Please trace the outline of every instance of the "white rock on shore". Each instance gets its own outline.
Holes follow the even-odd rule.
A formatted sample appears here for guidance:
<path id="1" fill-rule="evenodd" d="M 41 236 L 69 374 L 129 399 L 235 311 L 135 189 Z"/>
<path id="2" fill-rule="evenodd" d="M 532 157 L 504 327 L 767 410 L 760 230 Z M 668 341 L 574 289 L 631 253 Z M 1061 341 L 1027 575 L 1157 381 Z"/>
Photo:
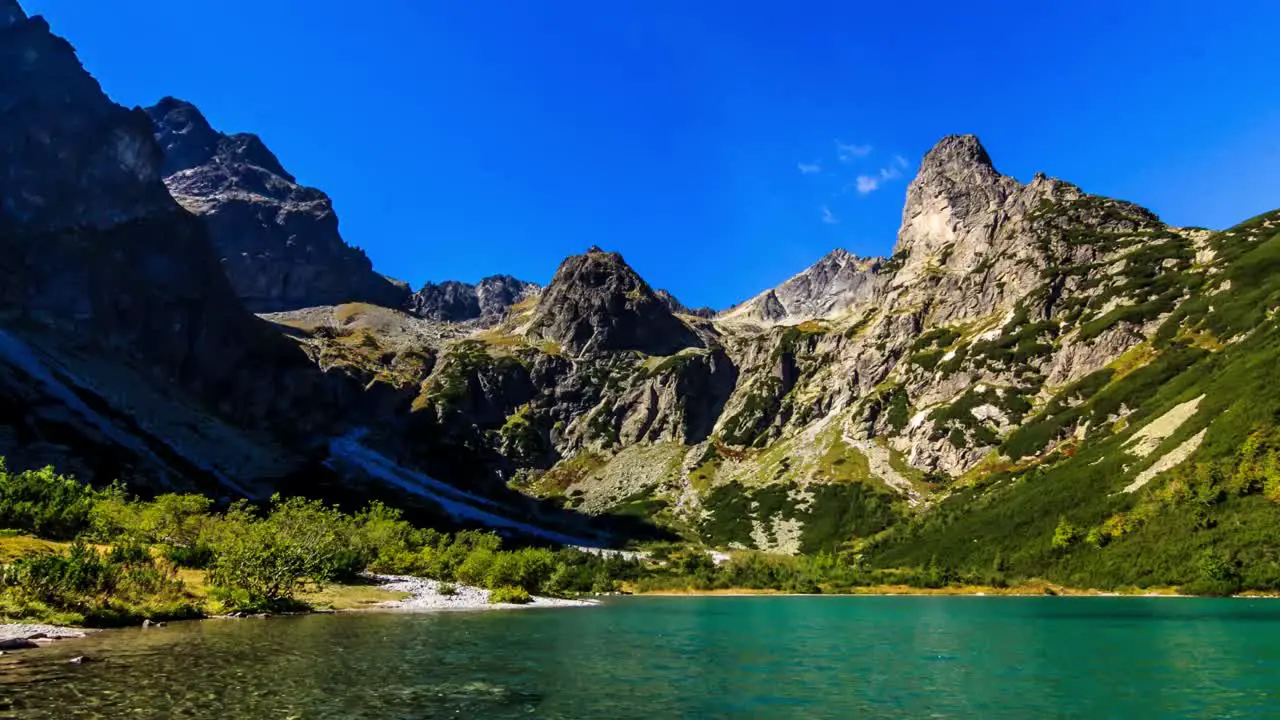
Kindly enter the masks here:
<path id="1" fill-rule="evenodd" d="M 447 595 L 439 593 L 441 582 L 418 577 L 405 576 L 377 575 L 373 577 L 380 582 L 379 587 L 384 590 L 410 593 L 411 597 L 398 601 L 392 601 L 380 604 L 381 608 L 418 612 L 453 610 L 517 609 L 556 607 L 582 607 L 598 605 L 598 601 L 561 599 L 535 596 L 529 604 L 489 604 L 490 591 L 482 588 L 453 583 L 454 593 Z"/>
<path id="2" fill-rule="evenodd" d="M 0 650 L 21 649 L 35 647 L 55 640 L 86 637 L 88 631 L 72 628 L 35 624 L 0 624 Z"/>

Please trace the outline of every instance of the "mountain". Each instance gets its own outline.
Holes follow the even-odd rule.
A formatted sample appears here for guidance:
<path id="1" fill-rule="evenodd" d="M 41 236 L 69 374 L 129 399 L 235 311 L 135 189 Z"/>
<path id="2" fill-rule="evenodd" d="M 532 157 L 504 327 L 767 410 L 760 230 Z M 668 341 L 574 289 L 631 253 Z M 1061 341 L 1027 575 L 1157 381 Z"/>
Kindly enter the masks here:
<path id="1" fill-rule="evenodd" d="M 537 295 L 541 291 L 537 284 L 521 281 L 509 275 L 495 275 L 483 279 L 475 285 L 454 281 L 426 284 L 408 300 L 408 309 L 412 314 L 428 319 L 455 322 L 478 320 L 485 324 L 492 324 L 501 319 L 510 307 Z"/>
<path id="2" fill-rule="evenodd" d="M 592 247 L 585 254 L 568 258 L 562 263 L 548 288 L 543 292 L 523 334 L 555 342 L 576 354 L 625 350 L 633 350 L 662 355 L 703 344 L 696 334 L 674 315 L 666 302 L 625 263 L 620 255 Z"/>
<path id="3" fill-rule="evenodd" d="M 954 552 L 958 562 L 1020 562 L 1050 577 L 1065 561 L 1047 549 L 1061 515 L 1080 513 L 1080 526 L 1101 525 L 1155 477 L 1178 472 L 1196 452 L 1207 453 L 1214 415 L 1200 412 L 1190 360 L 1216 365 L 1244 352 L 1222 338 L 1273 330 L 1273 323 L 1256 313 L 1228 334 L 1205 333 L 1196 317 L 1241 291 L 1256 299 L 1263 271 L 1238 265 L 1243 229 L 1220 233 L 1169 227 L 1141 206 L 1088 194 L 1070 183 L 1038 175 L 1027 184 L 999 173 L 977 137 L 952 135 L 928 153 L 908 190 L 902 229 L 891 257 L 860 259 L 838 251 L 782 286 L 709 321 L 677 314 L 617 256 L 596 249 L 566 261 L 535 307 L 516 310 L 501 326 L 440 350 L 449 372 L 429 379 L 418 402 L 454 427 L 474 427 L 470 442 L 484 442 L 512 463 L 507 473 L 517 488 L 591 513 L 639 513 L 716 546 L 742 546 L 795 552 L 858 546 L 881 563 L 900 558 L 919 564 L 960 518 L 976 517 L 1009 534 L 995 537 L 966 519 L 962 525 L 991 543 Z M 1024 480 L 1056 473 L 1088 481 L 1053 493 Z M 1105 474 L 1074 459 L 1094 445 L 1110 448 Z M 1215 404 L 1221 408 L 1252 401 L 1240 385 L 1221 385 Z M 1274 219 L 1243 225 L 1260 249 L 1275 232 Z M 1234 421 L 1220 432 L 1228 457 L 1249 433 Z M 1034 514 L 1012 523 L 1000 498 L 1008 494 L 1012 507 L 1034 503 Z M 447 416 L 456 388 L 467 388 L 466 410 Z M 1152 385 L 1177 377 L 1179 383 L 1156 394 Z M 1254 279 L 1224 282 L 1234 272 Z"/>
<path id="4" fill-rule="evenodd" d="M 775 288 L 770 289 L 750 300 L 732 308 L 721 315 L 720 320 L 737 320 L 760 323 L 787 323 L 827 317 L 838 314 L 856 305 L 870 301 L 884 288 L 879 273 L 884 260 L 880 258 L 859 258 L 840 248 L 827 255 L 812 266 Z"/>
<path id="5" fill-rule="evenodd" d="M 225 135 L 213 129 L 195 105 L 167 97 L 146 111 L 155 127 L 155 136 L 164 154 L 161 168 L 166 186 L 180 205 L 203 219 L 226 274 L 245 307 L 254 312 L 273 312 L 349 302 L 361 302 L 398 307 L 408 300 L 407 288 L 374 272 L 364 252 L 345 243 L 339 233 L 338 220 L 329 197 L 319 190 L 300 185 L 255 134 Z"/>
<path id="6" fill-rule="evenodd" d="M 433 344 L 452 335 L 398 310 L 360 302 L 263 320 L 245 310 L 214 250 L 209 219 L 195 216 L 176 201 L 163 180 L 166 158 L 187 162 L 212 146 L 194 142 L 191 156 L 177 151 L 186 141 L 174 141 L 163 153 L 148 113 L 114 105 L 80 64 L 71 46 L 38 17 L 28 18 L 13 0 L 0 0 L 0 174 L 0 248 L 8 259 L 0 267 L 0 449 L 13 469 L 50 464 L 99 485 L 119 479 L 140 494 L 180 491 L 263 500 L 278 491 L 359 503 L 381 497 L 434 524 L 480 524 L 522 535 L 595 544 L 607 527 L 538 503 L 494 483 L 485 463 L 458 456 L 477 484 L 469 491 L 442 483 L 413 465 L 413 448 L 431 447 L 430 427 L 411 418 L 418 386 L 434 366 Z M 247 138 L 216 138 L 220 157 L 196 168 L 234 186 L 251 176 L 275 185 L 281 169 Z M 179 170 L 177 187 L 196 179 Z M 221 198 L 210 196 L 215 216 Z"/>
<path id="7" fill-rule="evenodd" d="M 344 389 L 319 373 L 294 344 L 242 310 L 214 256 L 203 225 L 175 203 L 161 180 L 162 156 L 145 113 L 111 104 L 65 40 L 53 35 L 42 17 L 27 18 L 16 2 L 0 1 L 0 97 L 6 109 L 0 122 L 0 245 L 6 258 L 0 270 L 0 451 L 20 465 L 53 462 L 90 480 L 124 479 L 144 488 L 201 487 L 213 493 L 255 494 L 262 479 L 284 477 L 304 464 L 300 454 L 286 447 L 337 422 L 335 408 Z M 305 397 L 307 412 L 283 423 L 300 408 Z"/>
<path id="8" fill-rule="evenodd" d="M 220 136 L 188 105 L 169 100 L 148 113 L 111 104 L 67 44 L 9 0 L 0 4 L 0 251 L 0 449 L 15 466 L 51 462 L 101 483 L 120 478 L 143 491 L 195 488 L 221 497 L 264 497 L 281 487 L 353 502 L 379 496 L 442 520 L 487 525 L 543 539 L 676 536 L 708 547 L 839 553 L 861 565 L 973 576 L 989 568 L 1078 586 L 1179 585 L 1198 579 L 1253 588 L 1280 588 L 1280 393 L 1272 380 L 1280 355 L 1280 210 L 1220 231 L 1170 227 L 1148 210 L 1037 173 L 1028 183 L 1002 174 L 976 136 L 949 135 L 927 153 L 907 190 L 902 224 L 890 258 L 858 258 L 839 250 L 777 287 L 713 318 L 689 312 L 671 294 L 654 289 L 618 254 L 595 248 L 566 259 L 543 290 L 504 276 L 379 295 L 383 281 L 339 239 L 327 197 L 299 186 L 253 136 Z M 224 262 L 228 242 L 249 242 L 247 261 Z M 265 225 L 239 233 L 223 216 Z"/>
<path id="9" fill-rule="evenodd" d="M 672 313 L 679 314 L 690 315 L 706 319 L 709 319 L 715 316 L 715 311 L 709 307 L 693 308 L 689 308 L 682 303 L 671 293 L 664 289 L 659 289 L 654 293 Z"/>

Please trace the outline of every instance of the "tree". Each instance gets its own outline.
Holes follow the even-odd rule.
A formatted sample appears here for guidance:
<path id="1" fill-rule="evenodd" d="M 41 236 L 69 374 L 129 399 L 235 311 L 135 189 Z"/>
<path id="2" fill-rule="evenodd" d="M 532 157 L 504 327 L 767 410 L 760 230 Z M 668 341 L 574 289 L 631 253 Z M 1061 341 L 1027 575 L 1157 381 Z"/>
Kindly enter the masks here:
<path id="1" fill-rule="evenodd" d="M 1066 517 L 1061 517 L 1052 537 L 1051 545 L 1053 549 L 1063 551 L 1070 549 L 1080 538 L 1080 532 L 1078 528 L 1066 520 Z"/>
<path id="2" fill-rule="evenodd" d="M 216 586 L 244 593 L 252 606 L 270 606 L 291 600 L 306 580 L 321 584 L 355 572 L 359 567 L 359 555 L 352 547 L 352 523 L 350 517 L 317 501 L 294 498 L 283 502 L 274 497 L 272 512 L 265 518 L 257 518 L 245 503 L 239 503 L 230 508 L 214 542 L 215 559 L 210 570 L 209 581 Z"/>

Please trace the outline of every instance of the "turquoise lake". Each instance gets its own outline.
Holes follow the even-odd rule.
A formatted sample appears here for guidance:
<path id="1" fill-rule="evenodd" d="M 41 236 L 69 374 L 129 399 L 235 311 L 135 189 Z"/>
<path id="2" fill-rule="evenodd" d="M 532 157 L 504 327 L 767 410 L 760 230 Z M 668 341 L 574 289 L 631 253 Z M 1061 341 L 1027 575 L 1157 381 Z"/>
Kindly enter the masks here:
<path id="1" fill-rule="evenodd" d="M 1177 718 L 1280 717 L 1280 601 L 1211 599 L 906 597 L 717 597 L 713 598 L 617 598 L 597 608 L 409 615 L 356 614 L 183 623 L 156 630 L 127 630 L 0 657 L 0 718 L 340 718 L 402 720 L 425 718 Z M 71 666 L 67 658 L 85 654 L 95 661 Z"/>

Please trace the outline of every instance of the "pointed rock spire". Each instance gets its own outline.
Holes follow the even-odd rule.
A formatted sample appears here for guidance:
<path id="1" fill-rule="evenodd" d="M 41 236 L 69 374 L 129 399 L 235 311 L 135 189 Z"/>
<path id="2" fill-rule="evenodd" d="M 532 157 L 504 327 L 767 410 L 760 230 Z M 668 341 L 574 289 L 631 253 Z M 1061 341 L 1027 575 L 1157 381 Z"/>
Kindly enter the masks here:
<path id="1" fill-rule="evenodd" d="M 943 138 L 926 154 L 921 163 L 920 172 L 964 170 L 976 167 L 994 169 L 990 156 L 976 135 L 969 134 L 962 135 L 950 135 Z"/>

